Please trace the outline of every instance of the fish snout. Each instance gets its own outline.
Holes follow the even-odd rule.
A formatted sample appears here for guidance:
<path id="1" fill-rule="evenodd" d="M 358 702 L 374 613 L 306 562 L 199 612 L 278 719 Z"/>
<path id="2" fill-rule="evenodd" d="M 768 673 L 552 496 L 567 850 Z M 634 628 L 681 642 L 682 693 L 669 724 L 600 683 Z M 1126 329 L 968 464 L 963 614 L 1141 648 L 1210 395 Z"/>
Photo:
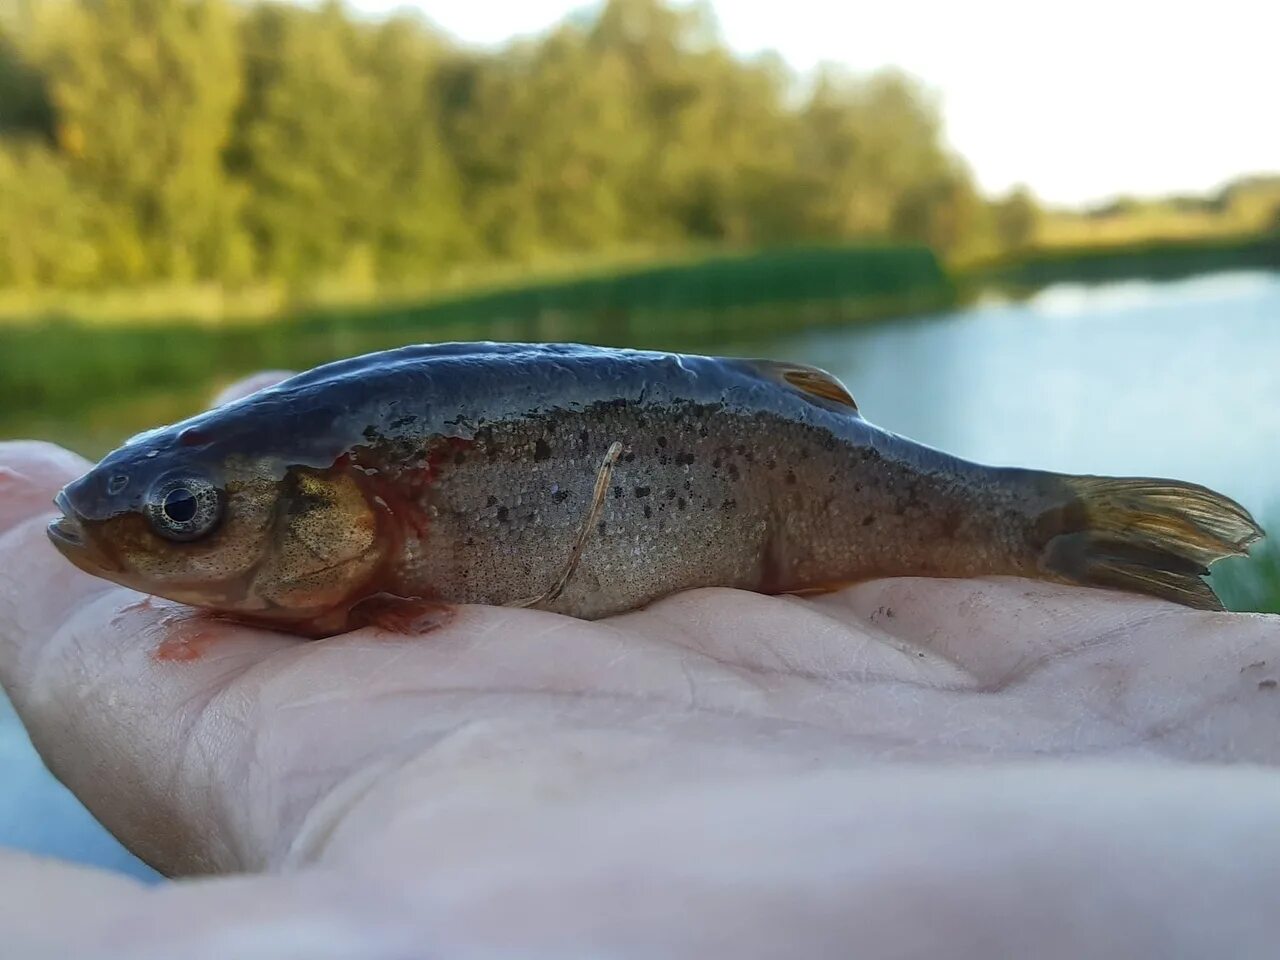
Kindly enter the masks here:
<path id="1" fill-rule="evenodd" d="M 118 569 L 118 565 L 109 559 L 89 535 L 83 515 L 74 507 L 66 487 L 55 496 L 54 502 L 62 514 L 50 521 L 46 528 L 47 536 L 58 551 L 74 564 L 87 572 L 95 574 Z"/>

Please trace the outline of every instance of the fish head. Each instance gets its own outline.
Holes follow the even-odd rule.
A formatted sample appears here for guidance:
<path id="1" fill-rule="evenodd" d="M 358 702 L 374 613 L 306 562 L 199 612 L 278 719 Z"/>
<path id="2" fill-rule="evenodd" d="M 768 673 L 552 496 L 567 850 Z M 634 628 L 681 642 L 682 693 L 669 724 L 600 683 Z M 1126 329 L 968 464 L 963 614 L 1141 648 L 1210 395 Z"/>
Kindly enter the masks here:
<path id="1" fill-rule="evenodd" d="M 198 606 L 281 621 L 311 619 L 363 594 L 380 566 L 385 550 L 376 500 L 366 492 L 360 473 L 341 461 L 325 468 L 285 463 L 279 456 L 247 453 L 235 444 L 205 442 L 202 430 L 178 425 L 135 438 L 60 491 L 54 501 L 63 514 L 48 525 L 49 539 L 66 558 L 86 572 L 147 593 Z"/>

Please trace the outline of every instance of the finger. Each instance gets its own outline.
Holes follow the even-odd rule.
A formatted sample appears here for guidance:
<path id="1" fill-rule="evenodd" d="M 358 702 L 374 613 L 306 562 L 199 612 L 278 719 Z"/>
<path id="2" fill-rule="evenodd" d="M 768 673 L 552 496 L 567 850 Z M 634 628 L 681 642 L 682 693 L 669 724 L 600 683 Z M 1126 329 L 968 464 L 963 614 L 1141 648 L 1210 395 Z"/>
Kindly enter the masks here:
<path id="1" fill-rule="evenodd" d="M 116 874 L 0 850 L 0 956 L 25 960 L 168 960 L 177 956 L 189 960 L 343 960 L 357 956 L 370 960 L 458 954 L 438 950 L 435 912 L 427 902 L 397 903 L 397 891 L 386 889 L 363 890 L 355 878 L 315 872 L 287 877 L 230 878 L 148 887 Z"/>
<path id="2" fill-rule="evenodd" d="M 56 554 L 46 536 L 45 527 L 55 513 L 51 499 L 59 488 L 82 473 L 88 464 L 81 458 L 52 444 L 23 441 L 0 443 L 0 563 L 0 679 L 8 686 L 30 670 L 28 655 L 39 639 L 50 635 L 66 618 L 69 611 L 110 589 L 109 583 L 83 574 Z"/>
<path id="3" fill-rule="evenodd" d="M 0 441 L 0 534 L 37 515 L 49 514 L 53 510 L 51 498 L 58 489 L 87 470 L 90 463 L 78 455 L 52 444 L 36 441 Z"/>

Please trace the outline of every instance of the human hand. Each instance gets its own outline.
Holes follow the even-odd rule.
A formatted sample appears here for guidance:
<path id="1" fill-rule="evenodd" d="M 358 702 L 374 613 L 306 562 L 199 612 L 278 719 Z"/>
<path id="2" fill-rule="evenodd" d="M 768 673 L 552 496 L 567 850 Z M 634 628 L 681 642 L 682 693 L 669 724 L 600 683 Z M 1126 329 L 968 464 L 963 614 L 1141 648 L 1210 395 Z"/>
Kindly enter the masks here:
<path id="1" fill-rule="evenodd" d="M 130 849 L 172 876 L 224 875 L 148 889 L 112 875 L 12 854 L 0 859 L 0 940 L 15 956 L 252 957 L 603 956 L 940 956 L 1272 956 L 1280 925 L 1273 906 L 1280 875 L 1280 739 L 1280 629 L 1276 618 L 1195 612 L 1147 599 L 1019 581 L 881 580 L 810 601 L 702 589 L 596 624 L 530 610 L 465 607 L 429 635 L 405 638 L 370 628 L 317 643 L 234 625 L 85 576 L 61 559 L 44 539 L 52 493 L 87 465 L 47 444 L 0 445 L 0 676 L 47 764 Z"/>

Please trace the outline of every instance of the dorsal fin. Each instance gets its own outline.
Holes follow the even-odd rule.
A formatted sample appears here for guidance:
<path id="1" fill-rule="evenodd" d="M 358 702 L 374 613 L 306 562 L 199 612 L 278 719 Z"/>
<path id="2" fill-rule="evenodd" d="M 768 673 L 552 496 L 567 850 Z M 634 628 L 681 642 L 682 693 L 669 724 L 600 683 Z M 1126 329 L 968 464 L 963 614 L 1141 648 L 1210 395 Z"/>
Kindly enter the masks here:
<path id="1" fill-rule="evenodd" d="M 742 361 L 761 376 L 802 393 L 808 400 L 833 411 L 859 415 L 857 404 L 847 388 L 833 375 L 816 367 L 785 361 L 763 360 Z"/>

